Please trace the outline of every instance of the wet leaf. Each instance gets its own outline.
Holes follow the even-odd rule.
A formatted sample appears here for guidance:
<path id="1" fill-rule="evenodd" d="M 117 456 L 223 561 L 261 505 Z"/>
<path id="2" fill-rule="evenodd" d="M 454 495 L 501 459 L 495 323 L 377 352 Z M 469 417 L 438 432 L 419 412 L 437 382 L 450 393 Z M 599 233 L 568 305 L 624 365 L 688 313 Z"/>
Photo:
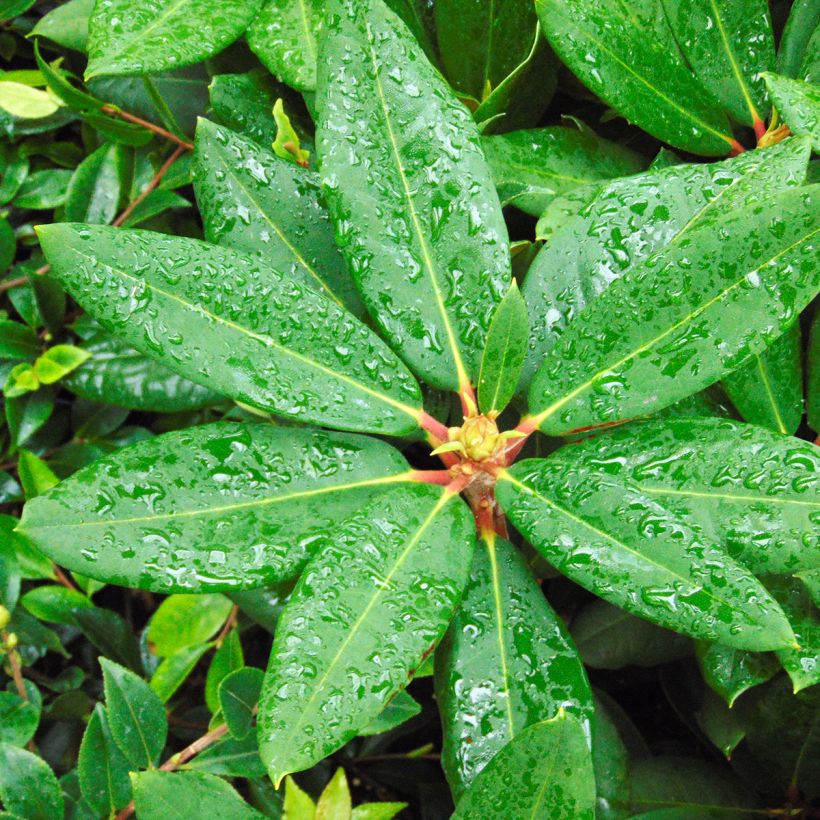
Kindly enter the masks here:
<path id="1" fill-rule="evenodd" d="M 0 743 L 0 797 L 6 810 L 27 820 L 52 820 L 63 817 L 64 801 L 58 781 L 50 767 L 39 757 L 26 750 L 4 743 Z"/>
<path id="2" fill-rule="evenodd" d="M 498 200 L 470 115 L 446 86 L 404 24 L 378 0 L 332 0 L 319 72 L 317 145 L 322 161 L 322 176 L 338 242 L 367 307 L 385 335 L 420 376 L 433 387 L 455 389 L 476 377 L 492 312 L 510 285 L 510 267 L 507 235 Z"/>
<path id="3" fill-rule="evenodd" d="M 807 354 L 806 394 L 807 418 L 809 426 L 820 435 L 820 312 L 817 312 L 814 318 L 809 335 Z"/>
<path id="4" fill-rule="evenodd" d="M 95 6 L 89 22 L 88 46 L 89 58 L 86 79 L 100 75 L 143 75 L 196 63 L 222 50 L 240 36 L 259 10 L 262 0 L 176 0 L 170 4 L 162 0 L 101 0 Z"/>
<path id="5" fill-rule="evenodd" d="M 384 710 L 372 721 L 358 732 L 359 736 L 370 736 L 387 732 L 399 726 L 417 715 L 421 712 L 421 706 L 405 689 L 396 693 Z"/>
<path id="6" fill-rule="evenodd" d="M 355 513 L 326 538 L 303 574 L 279 621 L 261 699 L 259 718 L 261 755 L 276 786 L 287 773 L 308 768 L 355 736 L 380 713 L 393 695 L 405 686 L 419 664 L 440 639 L 463 591 L 474 546 L 474 524 L 468 508 L 460 499 L 434 486 L 417 484 L 393 490 Z"/>
<path id="7" fill-rule="evenodd" d="M 660 504 L 654 497 L 639 488 L 611 478 L 606 471 L 588 460 L 563 459 L 559 456 L 548 459 L 532 459 L 519 463 L 500 475 L 497 490 L 499 502 L 514 525 L 556 569 L 614 605 L 675 631 L 748 649 L 761 650 L 780 648 L 795 643 L 793 634 L 780 607 L 751 573 L 715 546 L 706 534 Z"/>
<path id="8" fill-rule="evenodd" d="M 126 171 L 129 158 L 123 146 L 104 144 L 82 162 L 75 171 L 68 186 L 66 201 L 66 220 L 99 224 L 110 224 L 117 214 L 126 184 Z"/>
<path id="9" fill-rule="evenodd" d="M 201 120 L 198 126 L 193 168 L 195 189 L 207 239 L 211 242 L 254 255 L 259 261 L 316 290 L 356 314 L 363 312 L 353 281 L 335 244 L 332 226 L 322 203 L 319 179 L 313 172 L 278 157 L 252 142 L 206 120 Z"/>
<path id="10" fill-rule="evenodd" d="M 695 229 L 684 241 L 667 247 L 617 280 L 564 333 L 558 343 L 548 351 L 532 383 L 529 394 L 530 410 L 544 431 L 555 434 L 650 413 L 707 386 L 779 337 L 820 289 L 820 269 L 817 265 L 817 216 L 820 211 L 820 185 L 772 196 L 766 203 L 740 207 Z M 673 299 L 658 298 L 663 294 L 675 294 Z"/>
<path id="11" fill-rule="evenodd" d="M 561 620 L 551 609 L 520 554 L 508 541 L 485 536 L 475 554 L 469 582 L 450 628 L 436 653 L 436 689 L 444 731 L 442 763 L 456 802 L 498 753 L 527 727 L 556 715 L 563 708 L 589 730 L 594 711 L 591 693 L 582 664 Z"/>
<path id="12" fill-rule="evenodd" d="M 795 0 L 792 6 L 779 43 L 776 66 L 776 72 L 789 77 L 798 77 L 810 41 L 820 22 L 820 8 L 814 0 Z"/>
<path id="13" fill-rule="evenodd" d="M 591 820 L 595 815 L 595 781 L 588 741 L 581 723 L 561 711 L 556 717 L 528 727 L 500 751 L 480 774 L 457 805 L 453 820 L 482 820 L 495 814 L 500 805 L 509 817 L 519 817 Z"/>
<path id="14" fill-rule="evenodd" d="M 79 752 L 78 761 L 78 773 L 83 796 L 89 806 L 101 815 L 109 815 L 128 804 L 131 798 L 131 784 L 129 778 L 130 764 L 120 751 L 113 738 L 109 727 L 107 713 L 102 704 L 97 704 L 85 730 Z"/>
<path id="15" fill-rule="evenodd" d="M 141 442 L 77 472 L 48 495 L 26 507 L 20 529 L 29 539 L 63 566 L 109 582 L 161 591 L 204 591 L 258 586 L 296 576 L 315 546 L 344 517 L 389 485 L 410 481 L 410 471 L 400 453 L 381 441 L 348 435 L 263 425 L 226 423 L 183 430 Z"/>
<path id="16" fill-rule="evenodd" d="M 788 140 L 770 149 L 757 150 L 719 163 L 667 167 L 610 183 L 574 215 L 562 222 L 533 262 L 522 287 L 531 322 L 530 349 L 524 369 L 524 384 L 528 384 L 546 354 L 566 328 L 615 281 L 665 247 L 684 245 L 693 231 L 737 207 L 758 202 L 784 188 L 803 184 L 810 149 L 805 140 Z"/>
<path id="17" fill-rule="evenodd" d="M 515 392 L 526 352 L 528 329 L 527 310 L 517 285 L 514 281 L 509 291 L 495 311 L 488 333 L 478 380 L 478 398 L 480 410 L 484 413 L 493 411 L 500 413 L 508 404 Z"/>
<path id="18" fill-rule="evenodd" d="M 673 31 L 687 62 L 698 78 L 735 120 L 750 126 L 756 123 L 761 127 L 768 114 L 766 91 L 761 74 L 775 66 L 774 37 L 767 0 L 662 0 Z"/>
<path id="19" fill-rule="evenodd" d="M 536 6 L 545 34 L 556 52 L 586 86 L 622 115 L 658 138 L 679 148 L 707 156 L 719 156 L 728 153 L 734 142 L 726 117 L 706 89 L 692 74 L 675 47 L 660 3 L 624 5 L 613 0 L 578 0 L 570 6 L 557 0 L 537 0 Z"/>
<path id="20" fill-rule="evenodd" d="M 811 138 L 814 151 L 820 151 L 820 91 L 817 84 L 781 76 L 773 73 L 765 73 L 764 78 L 773 104 L 793 133 Z"/>
<path id="21" fill-rule="evenodd" d="M 244 255 L 193 240 L 99 226 L 56 225 L 40 227 L 39 236 L 56 276 L 108 331 L 181 375 L 250 405 L 291 417 L 346 428 L 401 434 L 416 430 L 420 400 L 419 387 L 401 363 L 372 332 L 319 294 Z"/>
<path id="22" fill-rule="evenodd" d="M 701 642 L 697 643 L 697 659 L 705 681 L 731 707 L 740 695 L 752 688 L 766 682 L 778 672 L 779 667 L 775 654 L 750 652 L 719 644 Z"/>

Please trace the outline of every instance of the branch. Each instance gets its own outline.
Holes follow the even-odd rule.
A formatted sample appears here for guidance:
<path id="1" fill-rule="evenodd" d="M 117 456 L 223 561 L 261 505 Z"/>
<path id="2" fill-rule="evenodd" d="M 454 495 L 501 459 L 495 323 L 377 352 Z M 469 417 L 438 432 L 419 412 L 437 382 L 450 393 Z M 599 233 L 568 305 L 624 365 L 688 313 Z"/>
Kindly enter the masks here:
<path id="1" fill-rule="evenodd" d="M 193 144 L 182 139 L 171 132 L 163 128 L 129 113 L 121 110 L 111 105 L 105 105 L 99 110 L 106 114 L 120 118 L 124 120 L 138 125 L 166 139 L 175 143 L 185 150 L 190 150 L 194 148 Z"/>

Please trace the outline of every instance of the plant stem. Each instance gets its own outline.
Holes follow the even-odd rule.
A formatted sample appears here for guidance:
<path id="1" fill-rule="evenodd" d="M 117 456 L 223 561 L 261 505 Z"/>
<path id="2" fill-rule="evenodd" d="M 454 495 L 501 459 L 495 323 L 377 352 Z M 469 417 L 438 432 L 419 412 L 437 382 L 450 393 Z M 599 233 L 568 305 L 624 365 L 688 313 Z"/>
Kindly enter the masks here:
<path id="1" fill-rule="evenodd" d="M 437 446 L 448 441 L 449 436 L 447 427 L 425 411 L 421 411 L 419 419 L 419 423 L 422 428 L 438 440 L 433 445 Z"/>
<path id="2" fill-rule="evenodd" d="M 438 485 L 447 486 L 452 482 L 453 478 L 448 470 L 413 470 L 411 480 L 418 482 Z"/>
<path id="3" fill-rule="evenodd" d="M 185 150 L 192 150 L 194 145 L 184 140 L 167 130 L 163 128 L 129 113 L 110 105 L 105 105 L 100 110 L 104 113 L 138 125 L 164 138 L 177 144 Z"/>
<path id="4" fill-rule="evenodd" d="M 8 658 L 13 680 L 19 696 L 23 701 L 28 701 L 29 699 L 22 674 L 22 669 L 20 661 L 20 656 L 16 650 L 13 650 L 8 653 Z"/>
<path id="5" fill-rule="evenodd" d="M 66 588 L 77 592 L 77 587 L 57 564 L 52 562 L 53 567 L 57 581 Z"/>
<path id="6" fill-rule="evenodd" d="M 230 631 L 236 626 L 238 613 L 239 609 L 238 605 L 234 605 L 231 610 L 215 642 L 217 647 L 221 647 Z"/>

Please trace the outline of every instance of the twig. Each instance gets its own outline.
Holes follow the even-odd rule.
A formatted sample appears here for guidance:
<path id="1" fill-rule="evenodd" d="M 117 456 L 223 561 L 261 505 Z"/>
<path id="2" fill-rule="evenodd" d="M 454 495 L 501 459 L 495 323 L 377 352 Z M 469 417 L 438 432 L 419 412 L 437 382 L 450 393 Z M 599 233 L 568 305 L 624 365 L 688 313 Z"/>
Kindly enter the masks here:
<path id="1" fill-rule="evenodd" d="M 130 217 L 133 212 L 147 197 L 150 193 L 156 189 L 172 166 L 181 155 L 185 152 L 186 148 L 180 145 L 174 151 L 163 164 L 143 190 L 124 210 L 112 223 L 112 227 L 120 227 Z"/>
<path id="2" fill-rule="evenodd" d="M 217 647 L 221 647 L 230 631 L 234 628 L 237 622 L 238 613 L 239 609 L 238 605 L 234 605 L 231 610 L 215 642 Z"/>
<path id="3" fill-rule="evenodd" d="M 52 564 L 57 581 L 66 588 L 74 591 L 78 591 L 78 588 L 56 563 L 52 563 Z"/>
<path id="4" fill-rule="evenodd" d="M 186 141 L 169 131 L 163 128 L 129 113 L 110 105 L 105 105 L 100 110 L 104 113 L 109 115 L 118 117 L 124 120 L 138 125 L 166 139 L 175 143 L 185 150 L 189 150 L 193 149 L 193 144 Z"/>
<path id="5" fill-rule="evenodd" d="M 25 701 L 29 700 L 22 673 L 19 654 L 15 650 L 8 652 L 8 658 L 13 680 L 19 696 Z"/>

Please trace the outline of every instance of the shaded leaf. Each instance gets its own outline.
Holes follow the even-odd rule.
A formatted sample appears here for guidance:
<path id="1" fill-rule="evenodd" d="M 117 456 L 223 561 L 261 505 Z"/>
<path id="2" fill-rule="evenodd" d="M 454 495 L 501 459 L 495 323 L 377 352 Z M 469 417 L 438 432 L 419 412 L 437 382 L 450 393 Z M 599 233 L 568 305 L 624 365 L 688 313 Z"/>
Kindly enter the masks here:
<path id="1" fill-rule="evenodd" d="M 126 805 L 131 800 L 131 784 L 129 778 L 130 763 L 123 755 L 114 741 L 109 727 L 106 710 L 101 704 L 97 704 L 84 733 L 78 756 L 78 774 L 83 797 L 90 807 L 100 814 L 108 816 Z"/>
<path id="2" fill-rule="evenodd" d="M 28 751 L 6 743 L 0 743 L 0 797 L 6 810 L 28 820 L 52 820 L 63 817 L 64 801 L 58 781 L 50 767 L 40 758 Z"/>
<path id="3" fill-rule="evenodd" d="M 219 706 L 231 735 L 240 741 L 250 734 L 253 724 L 255 712 L 259 700 L 264 674 L 262 670 L 252 667 L 245 667 L 229 674 L 221 683 L 218 690 Z"/>

